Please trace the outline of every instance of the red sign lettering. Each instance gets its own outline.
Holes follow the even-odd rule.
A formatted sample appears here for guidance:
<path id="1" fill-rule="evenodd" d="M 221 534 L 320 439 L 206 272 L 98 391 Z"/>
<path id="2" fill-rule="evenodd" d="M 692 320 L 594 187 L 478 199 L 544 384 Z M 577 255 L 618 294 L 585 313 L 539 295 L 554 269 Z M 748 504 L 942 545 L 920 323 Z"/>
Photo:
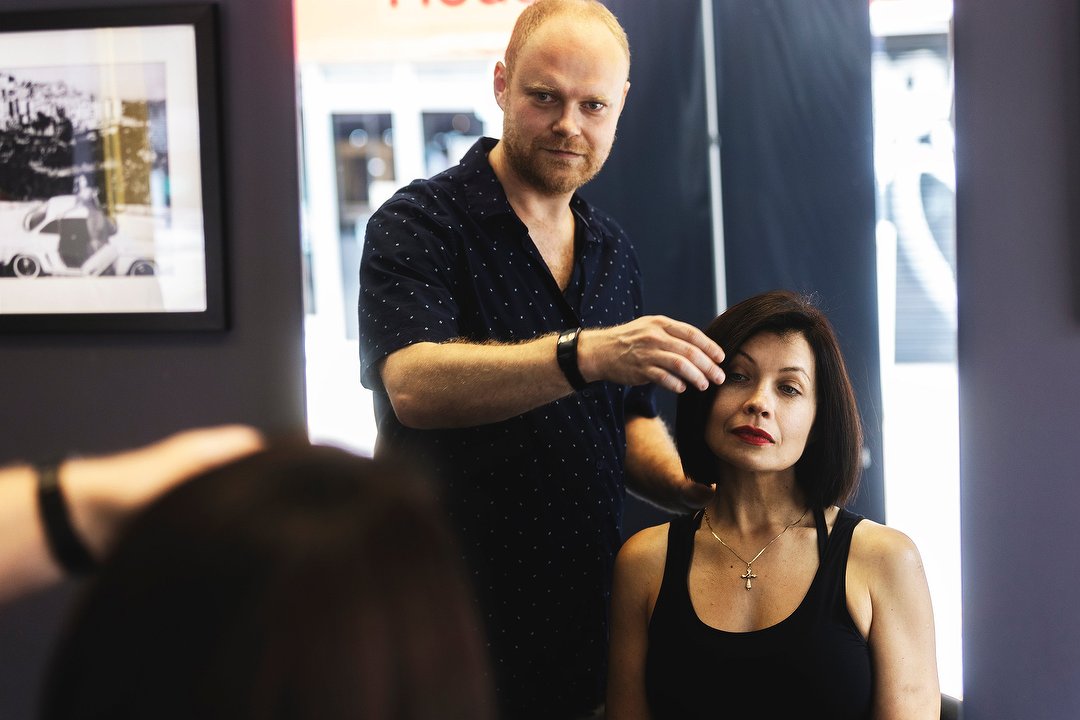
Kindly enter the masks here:
<path id="1" fill-rule="evenodd" d="M 442 5 L 450 7 L 455 7 L 464 5 L 467 0 L 412 0 L 413 3 L 418 2 L 421 6 L 426 8 L 435 5 Z M 479 4 L 490 5 L 503 4 L 514 0 L 478 0 Z M 389 0 L 391 8 L 397 8 L 403 4 L 399 0 Z M 518 0 L 518 2 L 528 4 L 534 0 Z"/>

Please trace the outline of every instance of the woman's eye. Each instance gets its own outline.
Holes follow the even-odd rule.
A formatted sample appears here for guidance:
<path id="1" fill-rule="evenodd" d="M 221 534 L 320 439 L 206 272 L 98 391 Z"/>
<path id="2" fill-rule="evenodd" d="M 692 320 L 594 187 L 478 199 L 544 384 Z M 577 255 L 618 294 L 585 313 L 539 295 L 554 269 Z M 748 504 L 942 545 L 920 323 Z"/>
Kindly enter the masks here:
<path id="1" fill-rule="evenodd" d="M 745 382 L 750 378 L 740 373 L 732 371 L 728 371 L 726 375 L 726 383 L 740 383 Z"/>
<path id="2" fill-rule="evenodd" d="M 793 386 L 789 385 L 780 385 L 780 392 L 785 395 L 792 396 L 797 396 L 801 394 L 799 389 Z"/>

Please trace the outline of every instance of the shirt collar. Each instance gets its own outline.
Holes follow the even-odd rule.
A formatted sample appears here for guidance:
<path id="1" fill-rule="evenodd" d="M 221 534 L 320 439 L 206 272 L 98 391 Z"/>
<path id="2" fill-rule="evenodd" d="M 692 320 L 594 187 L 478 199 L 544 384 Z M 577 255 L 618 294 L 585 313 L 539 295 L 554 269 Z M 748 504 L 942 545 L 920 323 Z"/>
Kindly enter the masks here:
<path id="1" fill-rule="evenodd" d="M 470 213 L 485 220 L 508 216 L 520 223 L 507 198 L 504 190 L 489 162 L 488 155 L 499 141 L 489 137 L 480 137 L 464 155 L 458 167 Z M 593 211 L 590 205 L 575 192 L 570 201 L 570 207 L 576 217 L 583 222 L 585 231 L 584 236 L 590 241 L 599 242 L 593 223 Z"/>

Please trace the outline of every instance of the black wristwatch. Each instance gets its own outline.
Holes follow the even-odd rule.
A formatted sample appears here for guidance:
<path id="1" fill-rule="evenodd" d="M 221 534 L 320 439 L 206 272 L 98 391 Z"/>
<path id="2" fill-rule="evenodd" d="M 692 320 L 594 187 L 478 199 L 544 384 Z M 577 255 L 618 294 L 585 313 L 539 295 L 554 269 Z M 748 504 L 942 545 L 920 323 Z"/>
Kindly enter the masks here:
<path id="1" fill-rule="evenodd" d="M 94 568 L 96 563 L 83 542 L 78 536 L 72 524 L 68 507 L 59 482 L 59 463 L 45 463 L 37 466 L 38 483 L 37 492 L 40 517 L 50 552 L 56 561 L 63 569 L 72 574 L 83 574 Z"/>
<path id="2" fill-rule="evenodd" d="M 559 336 L 556 348 L 556 355 L 559 366 L 571 386 L 578 391 L 584 389 L 588 384 L 579 369 L 577 352 L 578 340 L 581 331 L 581 327 L 565 330 Z"/>

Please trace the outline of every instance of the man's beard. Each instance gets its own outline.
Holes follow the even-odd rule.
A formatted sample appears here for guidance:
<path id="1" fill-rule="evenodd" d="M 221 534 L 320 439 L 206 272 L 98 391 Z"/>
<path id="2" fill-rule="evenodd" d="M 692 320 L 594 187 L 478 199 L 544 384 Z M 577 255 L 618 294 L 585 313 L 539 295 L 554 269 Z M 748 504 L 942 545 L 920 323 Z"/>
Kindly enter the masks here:
<path id="1" fill-rule="evenodd" d="M 544 194 L 559 195 L 575 191 L 588 182 L 598 173 L 607 157 L 606 151 L 601 157 L 586 143 L 574 144 L 553 136 L 543 139 L 535 139 L 529 142 L 522 138 L 513 124 L 505 122 L 501 141 L 503 145 L 505 156 L 512 170 L 529 185 Z M 564 150 L 581 154 L 581 160 L 563 161 L 548 154 L 549 149 Z"/>

